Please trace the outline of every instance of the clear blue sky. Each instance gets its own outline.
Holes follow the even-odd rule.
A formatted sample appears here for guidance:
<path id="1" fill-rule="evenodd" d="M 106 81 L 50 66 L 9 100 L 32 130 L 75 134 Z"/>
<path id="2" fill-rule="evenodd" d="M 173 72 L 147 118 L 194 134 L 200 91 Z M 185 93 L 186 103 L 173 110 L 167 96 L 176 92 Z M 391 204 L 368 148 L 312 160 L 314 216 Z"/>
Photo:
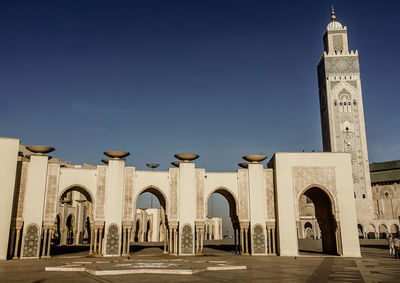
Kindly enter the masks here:
<path id="1" fill-rule="evenodd" d="M 270 156 L 277 151 L 318 151 L 322 149 L 317 86 L 316 65 L 322 53 L 322 36 L 330 18 L 330 1 L 89 1 L 72 1 L 1 1 L 0 6 L 0 136 L 19 137 L 24 144 L 44 144 L 56 147 L 55 156 L 74 163 L 100 163 L 103 150 L 118 149 L 130 151 L 132 155 L 126 159 L 128 164 L 144 170 L 146 162 L 159 162 L 161 170 L 168 169 L 175 153 L 193 152 L 201 155 L 195 165 L 211 170 L 234 171 L 243 154 L 264 153 Z M 400 55 L 400 1 L 334 1 L 338 21 L 348 26 L 350 48 L 359 50 L 360 56 L 370 161 L 378 161 L 400 159 L 400 95 L 398 86 Z"/>

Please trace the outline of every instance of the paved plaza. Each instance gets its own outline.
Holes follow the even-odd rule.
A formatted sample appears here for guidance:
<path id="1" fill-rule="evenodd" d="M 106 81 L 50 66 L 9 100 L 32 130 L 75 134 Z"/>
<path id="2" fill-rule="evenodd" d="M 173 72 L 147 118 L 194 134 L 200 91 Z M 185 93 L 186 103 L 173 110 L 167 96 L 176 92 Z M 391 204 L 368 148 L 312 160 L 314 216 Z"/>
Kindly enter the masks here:
<path id="1" fill-rule="evenodd" d="M 320 243 L 316 241 L 305 240 L 300 243 L 300 248 L 309 251 L 303 251 L 299 257 L 256 256 L 244 256 L 234 255 L 229 249 L 229 240 L 206 243 L 205 256 L 191 257 L 162 255 L 161 246 L 153 245 L 136 247 L 133 254 L 128 257 L 88 257 L 86 251 L 73 251 L 56 255 L 49 259 L 9 261 L 0 262 L 0 282 L 200 282 L 204 281 L 215 282 L 263 282 L 267 281 L 286 282 L 400 282 L 400 261 L 389 256 L 384 240 L 361 240 L 362 258 L 344 258 L 319 254 L 318 250 Z M 314 251 L 309 250 L 314 246 Z"/>

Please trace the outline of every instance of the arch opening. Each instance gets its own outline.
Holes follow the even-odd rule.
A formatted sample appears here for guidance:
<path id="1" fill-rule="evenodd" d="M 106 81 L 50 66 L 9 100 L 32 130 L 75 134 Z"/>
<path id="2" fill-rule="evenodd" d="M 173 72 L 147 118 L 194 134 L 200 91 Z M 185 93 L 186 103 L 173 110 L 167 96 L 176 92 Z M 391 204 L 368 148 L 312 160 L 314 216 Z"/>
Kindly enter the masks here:
<path id="1" fill-rule="evenodd" d="M 88 251 L 91 237 L 91 227 L 93 224 L 93 206 L 94 199 L 90 191 L 86 187 L 76 184 L 66 188 L 59 194 L 55 222 L 55 232 L 53 232 L 51 254 L 59 254 Z"/>
<path id="2" fill-rule="evenodd" d="M 339 254 L 340 250 L 338 246 L 340 234 L 337 224 L 335 213 L 334 201 L 330 195 L 326 190 L 316 186 L 312 186 L 304 190 L 299 199 L 299 211 L 300 221 L 302 220 L 301 216 L 307 209 L 308 218 L 314 221 L 314 226 L 309 223 L 308 227 L 304 226 L 305 230 L 305 238 L 308 238 L 308 234 L 312 234 L 313 241 L 299 241 L 299 248 L 300 252 L 320 252 L 328 254 Z M 304 206 L 305 199 L 309 199 L 313 204 L 309 203 L 306 210 Z"/>
<path id="3" fill-rule="evenodd" d="M 147 247 L 157 247 L 161 249 L 165 249 L 167 237 L 166 239 L 168 226 L 167 207 L 167 202 L 166 197 L 162 191 L 158 188 L 153 186 L 150 186 L 143 189 L 138 195 L 135 202 L 136 212 L 136 218 L 134 228 L 134 240 L 135 244 L 132 249 L 132 253 L 143 249 Z"/>
<path id="4" fill-rule="evenodd" d="M 219 187 L 210 193 L 207 198 L 205 204 L 205 210 L 207 214 L 204 231 L 205 247 L 212 247 L 214 249 L 221 249 L 232 252 L 237 253 L 239 252 L 239 241 L 238 237 L 239 225 L 239 220 L 237 210 L 238 203 L 234 195 L 227 188 Z"/>

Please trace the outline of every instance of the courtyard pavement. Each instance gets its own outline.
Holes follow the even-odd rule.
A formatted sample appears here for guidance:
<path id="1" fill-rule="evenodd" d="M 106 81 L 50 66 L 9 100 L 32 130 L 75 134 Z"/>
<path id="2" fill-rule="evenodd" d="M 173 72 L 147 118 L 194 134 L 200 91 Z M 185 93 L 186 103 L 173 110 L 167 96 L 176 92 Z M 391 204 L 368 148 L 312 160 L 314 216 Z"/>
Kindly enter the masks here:
<path id="1" fill-rule="evenodd" d="M 328 256 L 317 253 L 321 242 L 309 240 L 299 242 L 302 251 L 299 257 L 260 256 L 245 256 L 235 255 L 229 251 L 228 241 L 206 242 L 205 256 L 191 256 L 187 257 L 162 255 L 161 246 L 154 245 L 142 245 L 135 248 L 134 253 L 127 257 L 88 257 L 86 251 L 78 251 L 58 254 L 49 259 L 0 261 L 0 282 L 143 282 L 264 282 L 268 281 L 275 282 L 400 282 L 400 260 L 396 260 L 389 255 L 385 240 L 361 240 L 362 258 L 342 258 L 335 256 Z M 161 274 L 147 274 L 142 272 L 157 272 Z M 103 274 L 117 273 L 111 276 Z"/>

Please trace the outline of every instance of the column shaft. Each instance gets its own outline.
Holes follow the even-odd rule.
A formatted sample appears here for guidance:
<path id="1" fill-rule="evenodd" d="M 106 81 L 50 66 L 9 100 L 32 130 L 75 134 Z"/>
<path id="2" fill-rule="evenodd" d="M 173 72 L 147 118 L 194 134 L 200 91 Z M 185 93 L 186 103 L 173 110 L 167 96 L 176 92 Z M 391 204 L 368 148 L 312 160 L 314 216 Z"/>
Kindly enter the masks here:
<path id="1" fill-rule="evenodd" d="M 241 233 L 240 241 L 241 239 L 241 253 L 243 254 L 245 252 L 244 249 L 244 228 L 240 228 L 241 232 L 240 235 Z"/>
<path id="2" fill-rule="evenodd" d="M 45 249 L 46 251 L 47 241 L 46 243 L 47 239 L 48 229 L 44 229 L 44 233 L 42 245 L 42 249 L 41 256 L 45 256 Z"/>
<path id="3" fill-rule="evenodd" d="M 94 229 L 91 229 L 90 232 L 90 248 L 89 255 L 93 254 L 93 239 Z"/>
<path id="4" fill-rule="evenodd" d="M 97 238 L 98 228 L 93 229 L 95 230 L 94 237 L 94 245 L 93 249 L 94 247 L 93 253 L 96 254 L 97 254 Z"/>
<path id="5" fill-rule="evenodd" d="M 16 232 L 16 239 L 15 243 L 14 252 L 13 259 L 18 259 L 19 250 L 19 246 L 20 234 L 21 229 L 17 229 Z"/>
<path id="6" fill-rule="evenodd" d="M 172 230 L 173 229 L 169 228 L 169 238 L 168 249 L 169 253 L 172 253 Z"/>
<path id="7" fill-rule="evenodd" d="M 167 233 L 168 233 L 166 228 L 163 228 L 164 230 L 163 229 L 164 233 L 163 231 L 164 243 L 164 248 L 163 253 L 166 254 L 167 252 Z"/>
<path id="8" fill-rule="evenodd" d="M 200 237 L 199 232 L 199 228 L 196 228 L 196 254 L 198 254 L 200 250 L 199 245 L 199 235 Z"/>
<path id="9" fill-rule="evenodd" d="M 203 254 L 203 250 L 204 238 L 204 230 L 202 227 L 200 230 L 200 242 L 201 240 L 200 245 L 200 253 Z"/>
<path id="10" fill-rule="evenodd" d="M 51 240 L 52 239 L 53 229 L 49 229 L 48 239 L 47 248 L 47 252 L 46 256 L 49 257 L 50 257 Z"/>
<path id="11" fill-rule="evenodd" d="M 98 254 L 102 254 L 103 244 L 103 228 L 100 228 L 99 231 L 99 247 Z"/>
<path id="12" fill-rule="evenodd" d="M 271 229 L 272 231 L 272 244 L 271 249 L 272 253 L 275 253 L 275 229 Z"/>
<path id="13" fill-rule="evenodd" d="M 178 241 L 177 232 L 177 228 L 174 228 L 174 254 L 178 254 Z"/>
<path id="14" fill-rule="evenodd" d="M 248 245 L 249 247 L 248 236 L 248 228 L 246 228 L 244 229 L 245 233 L 245 243 L 246 241 L 245 246 L 245 252 L 247 255 L 249 251 L 248 247 L 249 249 Z"/>

